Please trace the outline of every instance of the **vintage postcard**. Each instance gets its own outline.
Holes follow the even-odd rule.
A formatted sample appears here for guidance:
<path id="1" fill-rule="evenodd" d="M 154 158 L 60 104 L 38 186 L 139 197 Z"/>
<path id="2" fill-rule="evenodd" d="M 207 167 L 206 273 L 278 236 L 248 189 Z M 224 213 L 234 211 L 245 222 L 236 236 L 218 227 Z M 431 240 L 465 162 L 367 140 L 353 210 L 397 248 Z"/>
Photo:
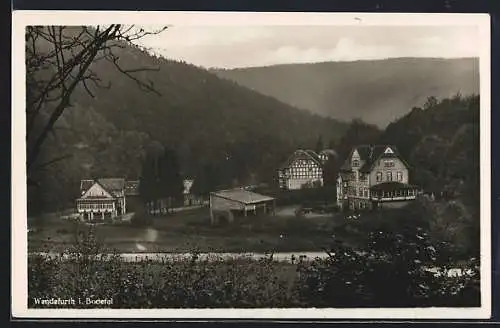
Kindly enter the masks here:
<path id="1" fill-rule="evenodd" d="M 18 11 L 13 13 L 12 232 L 12 314 L 17 318 L 314 319 L 460 319 L 489 318 L 491 310 L 490 151 L 490 18 L 482 14 L 255 13 L 223 12 L 112 12 Z"/>

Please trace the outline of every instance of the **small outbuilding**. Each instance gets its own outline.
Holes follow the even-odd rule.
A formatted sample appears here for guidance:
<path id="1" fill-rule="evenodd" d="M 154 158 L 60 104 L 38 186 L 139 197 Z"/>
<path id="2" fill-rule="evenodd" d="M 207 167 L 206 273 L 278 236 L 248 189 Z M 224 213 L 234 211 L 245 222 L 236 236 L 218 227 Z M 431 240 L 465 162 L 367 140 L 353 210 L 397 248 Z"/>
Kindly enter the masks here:
<path id="1" fill-rule="evenodd" d="M 239 188 L 235 189 L 223 190 L 210 193 L 210 216 L 212 225 L 223 220 L 230 222 L 234 221 L 235 216 L 241 216 L 245 217 L 249 214 L 257 215 L 258 214 L 275 214 L 275 198 L 246 190 L 243 188 Z"/>

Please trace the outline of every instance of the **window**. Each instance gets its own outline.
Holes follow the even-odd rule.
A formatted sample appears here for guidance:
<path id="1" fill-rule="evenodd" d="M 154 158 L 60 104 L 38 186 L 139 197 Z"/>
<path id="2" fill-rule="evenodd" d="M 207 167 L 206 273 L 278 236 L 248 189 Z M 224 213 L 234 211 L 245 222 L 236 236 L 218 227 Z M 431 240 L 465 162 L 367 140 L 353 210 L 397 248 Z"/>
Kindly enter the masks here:
<path id="1" fill-rule="evenodd" d="M 359 167 L 359 160 L 357 159 L 353 159 L 352 162 L 352 167 Z"/>
<path id="2" fill-rule="evenodd" d="M 377 182 L 381 182 L 383 177 L 382 176 L 382 172 L 377 172 L 376 176 L 376 180 Z"/>
<path id="3" fill-rule="evenodd" d="M 360 187 L 359 186 L 358 192 L 358 196 L 362 197 L 363 195 L 363 189 Z"/>
<path id="4" fill-rule="evenodd" d="M 394 167 L 395 165 L 394 161 L 392 160 L 385 160 L 384 163 L 384 167 Z"/>
<path id="5" fill-rule="evenodd" d="M 364 192 L 363 196 L 365 197 L 368 197 L 368 190 L 369 189 L 365 188 L 363 194 Z"/>
<path id="6" fill-rule="evenodd" d="M 388 171 L 387 174 L 387 181 L 392 181 L 393 177 L 392 179 L 392 171 Z"/>
<path id="7" fill-rule="evenodd" d="M 397 174 L 397 181 L 403 181 L 403 173 L 400 171 L 398 171 Z"/>

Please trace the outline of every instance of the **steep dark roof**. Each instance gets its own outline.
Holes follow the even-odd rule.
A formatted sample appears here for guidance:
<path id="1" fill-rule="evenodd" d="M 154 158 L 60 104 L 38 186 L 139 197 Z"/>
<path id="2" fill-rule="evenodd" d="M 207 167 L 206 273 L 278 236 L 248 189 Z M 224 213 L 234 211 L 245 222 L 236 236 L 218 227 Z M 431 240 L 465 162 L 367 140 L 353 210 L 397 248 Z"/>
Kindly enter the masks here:
<path id="1" fill-rule="evenodd" d="M 357 150 L 360 156 L 360 159 L 366 163 L 360 168 L 360 172 L 369 173 L 377 160 L 383 158 L 397 158 L 400 160 L 408 167 L 407 163 L 400 155 L 396 147 L 392 145 L 376 145 L 372 146 L 368 145 L 359 145 L 361 146 L 354 147 L 349 156 L 344 163 L 341 168 L 341 170 L 348 171 L 352 170 L 350 159 L 354 150 Z M 393 152 L 392 154 L 385 154 L 384 152 L 389 146 Z"/>
<path id="2" fill-rule="evenodd" d="M 321 166 L 323 164 L 322 163 L 318 155 L 314 151 L 310 150 L 303 150 L 299 149 L 294 152 L 280 168 L 283 169 L 283 168 L 287 168 L 291 165 L 294 160 L 301 159 L 311 159 Z"/>
<path id="3" fill-rule="evenodd" d="M 317 162 L 320 163 L 321 163 L 321 160 L 319 156 L 315 151 L 311 150 L 305 150 L 306 153 Z"/>
<path id="4" fill-rule="evenodd" d="M 125 186 L 125 179 L 121 178 L 101 178 L 96 181 L 108 191 L 113 192 L 120 191 L 124 190 Z"/>

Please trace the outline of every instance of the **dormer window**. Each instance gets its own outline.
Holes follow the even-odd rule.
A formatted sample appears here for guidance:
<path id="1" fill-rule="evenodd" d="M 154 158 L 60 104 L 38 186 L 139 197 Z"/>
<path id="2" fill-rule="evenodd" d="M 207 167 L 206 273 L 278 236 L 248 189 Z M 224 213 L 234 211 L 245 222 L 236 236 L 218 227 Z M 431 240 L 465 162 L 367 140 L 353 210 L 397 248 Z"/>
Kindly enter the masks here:
<path id="1" fill-rule="evenodd" d="M 384 163 L 384 167 L 393 167 L 395 166 L 395 162 L 392 160 L 385 160 Z"/>
<path id="2" fill-rule="evenodd" d="M 359 167 L 360 164 L 358 159 L 353 159 L 352 162 L 352 167 Z"/>

